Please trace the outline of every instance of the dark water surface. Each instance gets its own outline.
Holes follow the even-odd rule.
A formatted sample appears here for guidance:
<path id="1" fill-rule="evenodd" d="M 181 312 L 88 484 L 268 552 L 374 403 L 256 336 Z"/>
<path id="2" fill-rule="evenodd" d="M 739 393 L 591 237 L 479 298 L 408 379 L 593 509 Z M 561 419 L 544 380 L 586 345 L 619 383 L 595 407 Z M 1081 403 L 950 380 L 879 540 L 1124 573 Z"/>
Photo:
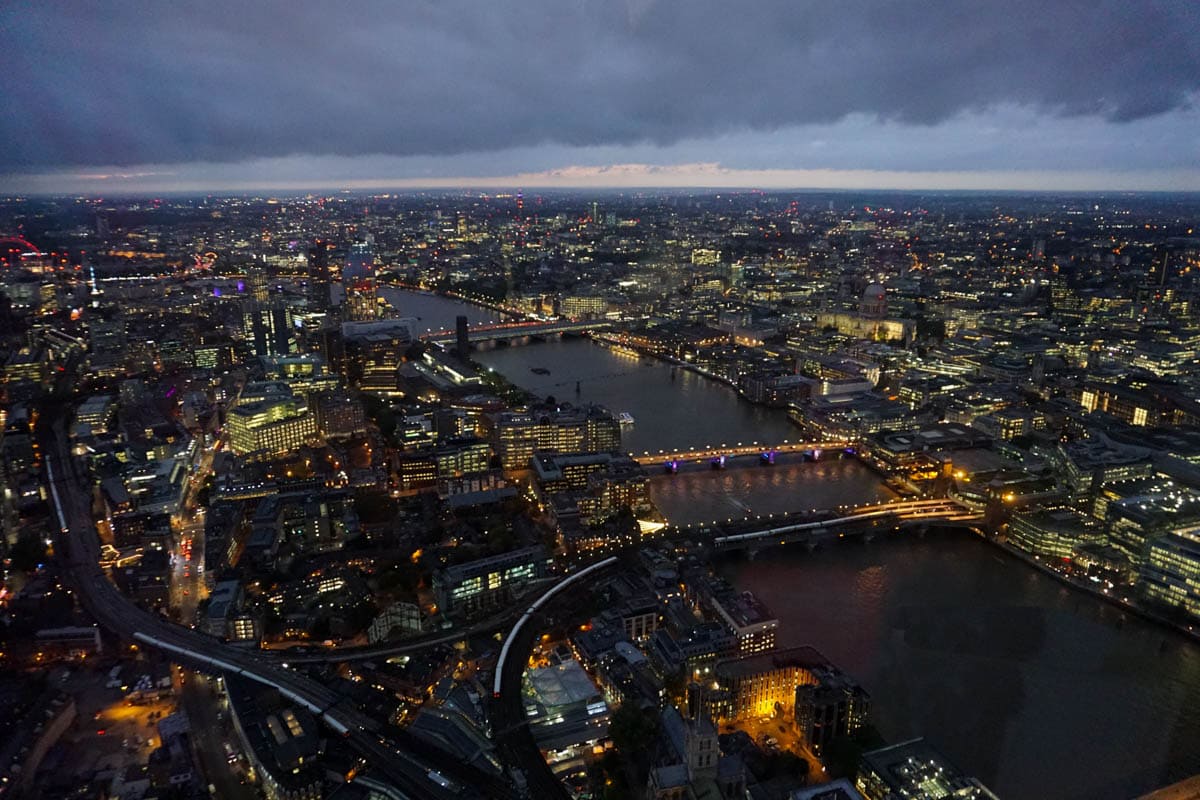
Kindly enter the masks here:
<path id="1" fill-rule="evenodd" d="M 833 508 L 843 505 L 881 502 L 894 496 L 874 472 L 853 458 L 841 459 L 828 455 L 815 462 L 802 462 L 798 458 L 771 466 L 758 465 L 754 459 L 740 460 L 724 470 L 701 469 L 670 475 L 663 472 L 652 476 L 650 486 L 651 498 L 670 523 L 677 525 L 705 523 L 733 518 Z"/>
<path id="2" fill-rule="evenodd" d="M 780 646 L 811 644 L 857 678 L 873 696 L 873 719 L 889 742 L 923 735 L 1006 800 L 1129 798 L 1200 771 L 1200 645 L 1066 587 L 967 533 L 944 533 L 918 538 L 839 544 L 810 553 L 789 549 L 761 553 L 755 562 L 731 561 L 724 566 L 737 586 L 755 591 L 780 618 Z"/>
<path id="3" fill-rule="evenodd" d="M 813 553 L 791 549 L 763 551 L 755 562 L 729 561 L 723 567 L 738 586 L 756 591 L 780 619 L 780 646 L 811 644 L 861 681 L 873 697 L 873 718 L 889 742 L 922 735 L 1006 800 L 1124 800 L 1200 771 L 1200 646 L 1056 582 L 968 534 L 943 534 L 826 547 Z M 798 434 L 782 412 L 749 405 L 726 387 L 688 372 L 619 353 L 580 338 L 477 351 L 476 358 L 530 391 L 568 401 L 594 401 L 633 415 L 636 423 L 625 431 L 625 446 L 632 451 L 676 450 L 712 444 L 795 439 Z M 830 461 L 655 476 L 651 494 L 670 520 L 681 523 L 875 501 L 889 495 L 875 475 L 854 460 Z M 474 323 L 496 320 L 495 312 L 437 297 L 401 292 L 392 296 L 402 315 L 422 317 L 423 328 L 452 329 L 457 313 L 467 313 Z"/>

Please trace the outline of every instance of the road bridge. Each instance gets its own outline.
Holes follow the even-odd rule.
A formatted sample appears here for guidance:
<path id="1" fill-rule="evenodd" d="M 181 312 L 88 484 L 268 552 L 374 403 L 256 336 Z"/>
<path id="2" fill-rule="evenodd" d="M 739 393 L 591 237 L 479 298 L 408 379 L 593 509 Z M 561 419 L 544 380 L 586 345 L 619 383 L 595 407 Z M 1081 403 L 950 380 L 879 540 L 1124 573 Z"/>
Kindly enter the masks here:
<path id="1" fill-rule="evenodd" d="M 589 331 L 610 329 L 614 326 L 611 321 L 598 320 L 581 322 L 565 321 L 526 321 L 472 326 L 468 327 L 468 342 L 475 343 L 521 338 L 528 336 L 544 336 L 568 333 L 584 333 Z M 454 344 L 457 339 L 456 330 L 442 330 L 429 333 L 421 337 L 423 341 L 445 344 Z"/>
<path id="2" fill-rule="evenodd" d="M 686 462 L 710 462 L 722 467 L 726 459 L 749 456 L 758 456 L 773 463 L 776 455 L 787 453 L 807 453 L 818 460 L 826 453 L 834 453 L 852 448 L 854 443 L 843 441 L 797 441 L 785 440 L 781 442 L 748 442 L 726 443 L 673 451 L 660 450 L 656 452 L 645 451 L 641 454 L 631 453 L 630 457 L 644 466 L 661 465 L 673 471 Z"/>

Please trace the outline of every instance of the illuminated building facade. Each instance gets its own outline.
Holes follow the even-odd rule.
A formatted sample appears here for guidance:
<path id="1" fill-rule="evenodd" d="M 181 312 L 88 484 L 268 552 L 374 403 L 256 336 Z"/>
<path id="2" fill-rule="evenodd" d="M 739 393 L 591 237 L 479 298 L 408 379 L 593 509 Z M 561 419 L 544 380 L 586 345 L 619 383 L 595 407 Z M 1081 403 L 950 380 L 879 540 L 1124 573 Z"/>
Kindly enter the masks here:
<path id="1" fill-rule="evenodd" d="M 345 294 L 345 302 L 348 319 L 356 321 L 369 321 L 378 318 L 378 301 L 376 291 L 375 266 L 371 241 L 356 243 L 351 246 L 342 277 Z"/>
<path id="2" fill-rule="evenodd" d="M 508 470 L 528 470 L 535 451 L 563 454 L 602 452 L 613 452 L 620 449 L 620 424 L 608 410 L 598 406 L 591 406 L 587 408 L 562 411 L 541 411 L 533 413 L 501 413 L 495 420 L 495 435 L 502 468 Z"/>
<path id="3" fill-rule="evenodd" d="M 293 322 L 291 310 L 286 304 L 277 301 L 267 302 L 250 301 L 246 303 L 243 309 L 243 337 L 250 343 L 253 353 L 258 356 L 283 355 L 296 352 L 297 346 L 292 334 Z"/>
<path id="4" fill-rule="evenodd" d="M 1145 597 L 1158 604 L 1181 611 L 1193 620 L 1200 620 L 1200 524 L 1194 523 L 1189 527 L 1155 539 L 1150 544 L 1142 570 L 1142 590 Z"/>
<path id="5" fill-rule="evenodd" d="M 561 315 L 573 320 L 591 319 L 603 316 L 608 308 L 608 299 L 602 296 L 588 295 L 572 295 L 562 298 L 560 305 Z"/>
<path id="6" fill-rule="evenodd" d="M 491 557 L 448 567 L 433 574 L 433 589 L 442 612 L 459 611 L 470 611 L 497 606 L 505 602 L 531 581 L 545 576 L 548 562 L 546 551 L 541 546 L 533 546 Z"/>
<path id="7" fill-rule="evenodd" d="M 792 649 L 765 653 L 749 657 L 717 662 L 712 671 L 713 683 L 702 687 L 701 702 L 707 712 L 716 720 L 737 720 L 775 716 L 794 717 L 797 688 L 818 683 L 818 670 L 829 667 L 828 661 L 814 648 L 802 647 Z"/>
<path id="8" fill-rule="evenodd" d="M 712 609 L 733 634 L 736 642 L 736 655 L 741 658 L 767 652 L 775 649 L 778 620 L 771 615 L 768 609 L 749 592 L 718 596 L 711 599 L 710 604 Z"/>
<path id="9" fill-rule="evenodd" d="M 1103 528 L 1095 519 L 1069 508 L 1051 508 L 1015 514 L 1009 524 L 1008 538 L 1011 543 L 1027 552 L 1044 557 L 1068 560 L 1072 558 L 1077 547 L 1089 544 L 1103 544 L 1106 540 Z"/>
<path id="10" fill-rule="evenodd" d="M 1165 494 L 1144 495 L 1127 498 L 1108 504 L 1108 542 L 1124 554 L 1134 566 L 1141 567 L 1145 562 L 1150 543 L 1159 538 L 1172 535 L 1193 538 L 1200 527 L 1200 497 L 1189 491 L 1181 489 Z"/>
<path id="11" fill-rule="evenodd" d="M 315 416 L 309 410 L 302 400 L 294 397 L 280 397 L 240 404 L 229 412 L 226 425 L 230 447 L 234 453 L 241 455 L 256 453 L 272 454 L 293 450 L 317 436 L 317 425 Z"/>

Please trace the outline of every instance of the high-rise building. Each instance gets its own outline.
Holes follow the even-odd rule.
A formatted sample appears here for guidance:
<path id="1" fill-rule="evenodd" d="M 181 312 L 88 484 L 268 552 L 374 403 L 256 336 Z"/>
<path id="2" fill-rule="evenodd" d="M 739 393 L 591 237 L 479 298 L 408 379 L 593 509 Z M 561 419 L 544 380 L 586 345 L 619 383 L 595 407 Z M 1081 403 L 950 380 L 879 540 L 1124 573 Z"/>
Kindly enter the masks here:
<path id="1" fill-rule="evenodd" d="M 277 355 L 284 355 L 297 351 L 296 343 L 292 333 L 292 310 L 285 304 L 279 301 L 264 303 L 256 301 L 248 301 L 243 308 L 243 335 L 251 344 L 254 354 L 258 356 Z"/>
<path id="2" fill-rule="evenodd" d="M 469 327 L 468 318 L 464 315 L 460 315 L 456 317 L 456 354 L 461 358 L 466 358 L 469 351 Z"/>
<path id="3" fill-rule="evenodd" d="M 308 276 L 308 304 L 311 309 L 317 311 L 326 311 L 330 304 L 329 257 L 330 242 L 318 239 L 309 247 L 307 256 Z"/>
<path id="4" fill-rule="evenodd" d="M 247 266 L 245 288 L 253 300 L 264 303 L 269 297 L 269 278 L 265 266 L 261 264 L 252 264 Z"/>
<path id="5" fill-rule="evenodd" d="M 345 302 L 349 320 L 364 321 L 376 319 L 378 315 L 378 308 L 376 292 L 374 256 L 370 242 L 358 242 L 351 246 L 342 277 L 345 294 Z"/>

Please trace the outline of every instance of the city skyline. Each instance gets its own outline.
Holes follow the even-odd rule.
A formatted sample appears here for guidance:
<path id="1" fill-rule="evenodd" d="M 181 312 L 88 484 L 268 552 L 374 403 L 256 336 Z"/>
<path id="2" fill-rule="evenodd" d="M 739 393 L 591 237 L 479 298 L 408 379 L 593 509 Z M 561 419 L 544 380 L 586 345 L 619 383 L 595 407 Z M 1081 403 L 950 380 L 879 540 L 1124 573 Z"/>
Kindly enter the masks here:
<path id="1" fill-rule="evenodd" d="M 101 12 L 49 4 L 0 11 L 12 44 L 0 57 L 6 93 L 22 111 L 0 122 L 0 189 L 12 193 L 117 193 L 294 189 L 725 187 L 778 188 L 1200 190 L 1197 95 L 1200 75 L 1196 8 L 1180 3 L 990 7 L 931 4 L 903 11 L 873 4 L 757 5 L 749 10 L 663 2 L 630 2 L 608 6 L 523 5 L 513 9 L 478 9 L 470 4 L 396 9 L 357 4 L 340 13 L 302 4 L 229 9 L 121 5 Z"/>
<path id="2" fill-rule="evenodd" d="M 0 494 L 0 800 L 383 800 L 1161 800 L 1200 796 L 1200 85 L 1200 3 L 1195 0 L 750 0 L 407 0 L 9 1 L 0 20 Z"/>

